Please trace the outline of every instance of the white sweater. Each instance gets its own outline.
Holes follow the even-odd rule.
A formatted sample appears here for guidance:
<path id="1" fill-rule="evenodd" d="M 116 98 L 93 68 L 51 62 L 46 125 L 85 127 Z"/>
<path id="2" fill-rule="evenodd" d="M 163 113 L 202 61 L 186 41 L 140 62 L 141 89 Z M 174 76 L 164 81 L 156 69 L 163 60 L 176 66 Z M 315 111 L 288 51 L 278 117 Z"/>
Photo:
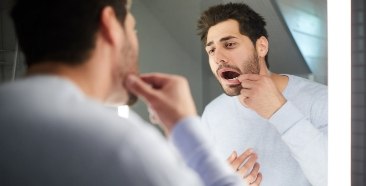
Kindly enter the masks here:
<path id="1" fill-rule="evenodd" d="M 323 85 L 296 76 L 288 75 L 289 81 L 287 86 L 283 93 L 287 101 L 269 120 L 263 119 L 255 112 L 241 105 L 237 97 L 230 97 L 226 95 L 221 95 L 210 103 L 205 109 L 202 118 L 206 132 L 212 137 L 217 148 L 225 160 L 235 150 L 240 154 L 249 148 L 253 148 L 258 155 L 258 160 L 263 177 L 261 186 L 306 186 L 310 185 L 319 186 L 327 186 L 327 148 L 328 108 L 327 87 Z"/>
<path id="2" fill-rule="evenodd" d="M 197 129 L 200 125 L 199 117 L 187 118 L 179 122 L 172 132 L 171 139 L 176 149 L 172 149 L 166 139 L 154 128 L 140 119 L 134 117 L 130 119 L 119 118 L 116 113 L 112 112 L 101 104 L 89 98 L 76 86 L 68 80 L 55 76 L 34 76 L 0 86 L 0 185 L 44 185 L 63 186 L 67 185 L 110 186 L 114 185 L 145 186 L 241 186 L 243 182 L 230 168 L 227 164 L 212 152 L 209 144 Z M 180 152 L 178 157 L 175 150 Z"/>

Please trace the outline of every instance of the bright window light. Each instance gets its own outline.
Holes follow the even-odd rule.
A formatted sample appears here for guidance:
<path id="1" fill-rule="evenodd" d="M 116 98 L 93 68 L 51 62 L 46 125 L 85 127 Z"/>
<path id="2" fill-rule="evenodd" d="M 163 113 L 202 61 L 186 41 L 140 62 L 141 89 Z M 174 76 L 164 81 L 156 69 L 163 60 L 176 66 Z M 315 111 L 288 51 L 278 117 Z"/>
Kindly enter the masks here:
<path id="1" fill-rule="evenodd" d="M 329 126 L 328 130 L 329 134 L 328 155 L 328 185 L 332 186 L 336 185 L 349 186 L 351 185 L 351 106 L 351 1 L 335 1 L 331 0 L 327 1 L 328 5 L 328 70 L 329 110 Z"/>
<path id="2" fill-rule="evenodd" d="M 118 106 L 118 114 L 120 117 L 127 118 L 129 117 L 129 107 L 126 105 L 122 106 Z"/>

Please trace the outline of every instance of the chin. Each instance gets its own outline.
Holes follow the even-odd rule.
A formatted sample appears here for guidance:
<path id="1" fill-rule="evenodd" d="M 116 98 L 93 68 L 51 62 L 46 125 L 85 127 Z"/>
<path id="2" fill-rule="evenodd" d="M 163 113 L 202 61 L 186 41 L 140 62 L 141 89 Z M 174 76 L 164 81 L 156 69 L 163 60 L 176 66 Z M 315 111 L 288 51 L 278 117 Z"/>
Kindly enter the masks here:
<path id="1" fill-rule="evenodd" d="M 105 104 L 111 106 L 116 106 L 127 105 L 128 101 L 128 97 L 127 96 L 120 93 L 118 94 L 114 94 L 110 96 L 106 99 Z"/>
<path id="2" fill-rule="evenodd" d="M 136 95 L 129 92 L 128 93 L 128 99 L 126 105 L 131 106 L 133 105 L 138 101 L 138 97 Z"/>
<path id="3" fill-rule="evenodd" d="M 108 99 L 107 98 L 106 104 L 110 106 L 119 106 L 126 105 L 131 106 L 135 104 L 138 100 L 138 97 L 135 95 L 129 92 L 128 91 L 127 95 L 123 96 L 122 94 L 116 94 Z"/>
<path id="4" fill-rule="evenodd" d="M 236 96 L 240 95 L 241 87 L 242 86 L 227 87 L 222 86 L 223 90 L 225 94 L 232 97 L 232 96 Z"/>

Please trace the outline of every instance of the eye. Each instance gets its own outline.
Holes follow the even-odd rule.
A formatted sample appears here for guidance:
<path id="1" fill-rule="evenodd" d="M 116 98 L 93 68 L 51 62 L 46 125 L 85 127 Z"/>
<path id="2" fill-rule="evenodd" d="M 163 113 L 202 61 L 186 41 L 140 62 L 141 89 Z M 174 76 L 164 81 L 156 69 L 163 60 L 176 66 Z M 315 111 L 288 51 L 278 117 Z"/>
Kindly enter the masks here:
<path id="1" fill-rule="evenodd" d="M 210 55 L 214 53 L 215 49 L 216 48 L 212 48 L 210 49 L 206 52 Z"/>
<path id="2" fill-rule="evenodd" d="M 231 48 L 235 47 L 236 43 L 232 42 L 227 42 L 229 43 L 225 43 L 225 47 L 227 48 Z"/>

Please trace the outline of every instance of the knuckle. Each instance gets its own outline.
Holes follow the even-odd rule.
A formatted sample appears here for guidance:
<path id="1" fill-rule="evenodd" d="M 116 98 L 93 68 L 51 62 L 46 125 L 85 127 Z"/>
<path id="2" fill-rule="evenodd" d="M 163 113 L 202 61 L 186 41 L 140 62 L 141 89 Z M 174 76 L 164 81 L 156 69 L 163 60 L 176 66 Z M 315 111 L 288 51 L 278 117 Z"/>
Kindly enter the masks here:
<path id="1" fill-rule="evenodd" d="M 260 168 L 260 165 L 257 161 L 255 164 L 255 165 L 259 171 Z"/>
<path id="2" fill-rule="evenodd" d="M 245 178 L 250 182 L 252 182 L 253 181 L 255 177 L 251 174 L 250 174 Z"/>

